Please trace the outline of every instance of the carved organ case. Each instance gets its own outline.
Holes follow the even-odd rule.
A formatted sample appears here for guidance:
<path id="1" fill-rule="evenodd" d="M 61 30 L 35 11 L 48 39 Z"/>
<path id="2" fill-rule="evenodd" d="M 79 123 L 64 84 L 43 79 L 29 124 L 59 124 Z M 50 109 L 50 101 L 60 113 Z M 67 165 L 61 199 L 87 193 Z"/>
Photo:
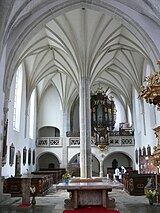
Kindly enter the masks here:
<path id="1" fill-rule="evenodd" d="M 113 130 L 114 128 L 116 117 L 116 111 L 115 104 L 113 100 L 113 97 L 108 98 L 108 97 L 100 87 L 94 95 L 91 95 L 91 127 L 92 135 L 95 139 L 95 145 L 104 144 L 108 145 L 108 137 L 109 131 Z"/>

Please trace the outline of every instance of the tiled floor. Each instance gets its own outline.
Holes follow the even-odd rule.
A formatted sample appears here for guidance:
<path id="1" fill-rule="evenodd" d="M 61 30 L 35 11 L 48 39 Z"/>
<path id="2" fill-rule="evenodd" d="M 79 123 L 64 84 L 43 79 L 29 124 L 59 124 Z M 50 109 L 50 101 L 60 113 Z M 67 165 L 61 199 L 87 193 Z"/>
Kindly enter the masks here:
<path id="1" fill-rule="evenodd" d="M 2 203 L 0 203 L 0 213 L 22 213 L 20 212 L 29 213 L 62 213 L 64 209 L 64 204 L 63 202 L 65 198 L 68 198 L 68 193 L 65 191 L 56 191 L 55 186 L 53 186 L 53 188 L 46 196 L 42 197 L 36 197 L 36 205 L 34 206 L 28 207 L 26 208 L 22 207 L 18 207 L 19 204 L 21 204 L 21 198 L 12 198 L 9 200 Z M 116 209 L 119 209 L 121 213 L 160 213 L 160 206 L 150 206 L 146 197 L 144 196 L 132 196 L 128 195 L 125 191 L 121 190 L 114 190 L 108 194 L 110 197 L 114 197 L 116 201 Z"/>

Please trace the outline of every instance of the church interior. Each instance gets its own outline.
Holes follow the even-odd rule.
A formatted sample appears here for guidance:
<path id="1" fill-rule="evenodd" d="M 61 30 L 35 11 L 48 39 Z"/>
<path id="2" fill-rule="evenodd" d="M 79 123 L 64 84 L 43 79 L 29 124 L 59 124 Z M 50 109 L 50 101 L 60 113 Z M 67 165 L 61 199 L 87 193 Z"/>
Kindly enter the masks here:
<path id="1" fill-rule="evenodd" d="M 37 199 L 45 197 L 50 192 L 59 193 L 62 189 L 62 203 L 66 199 L 65 204 L 73 208 L 78 206 L 77 202 L 84 205 L 88 203 L 100 204 L 107 209 L 114 209 L 116 204 L 107 198 L 110 192 L 118 199 L 115 194 L 115 190 L 120 195 L 144 199 L 151 190 L 153 197 L 154 212 L 159 211 L 157 207 L 160 203 L 160 39 L 160 2 L 156 0 L 136 0 L 132 1 L 120 0 L 31 0 L 0 0 L 0 9 L 0 114 L 0 204 L 5 201 L 9 202 L 18 197 L 22 198 L 22 204 L 30 203 L 31 187 L 34 186 Z M 73 195 L 72 199 L 65 198 L 63 190 L 67 190 Z M 115 178 L 115 168 L 119 168 L 119 179 L 118 184 Z M 65 174 L 69 177 L 69 184 L 64 185 Z M 89 197 L 86 202 L 80 196 Z M 81 189 L 75 189 L 80 182 Z M 83 186 L 88 193 L 82 193 Z M 97 196 L 97 203 L 91 199 Z M 75 193 L 80 193 L 76 199 Z M 126 213 L 133 212 L 129 209 Z M 121 168 L 125 168 L 125 174 Z M 123 204 L 126 200 L 120 200 Z"/>

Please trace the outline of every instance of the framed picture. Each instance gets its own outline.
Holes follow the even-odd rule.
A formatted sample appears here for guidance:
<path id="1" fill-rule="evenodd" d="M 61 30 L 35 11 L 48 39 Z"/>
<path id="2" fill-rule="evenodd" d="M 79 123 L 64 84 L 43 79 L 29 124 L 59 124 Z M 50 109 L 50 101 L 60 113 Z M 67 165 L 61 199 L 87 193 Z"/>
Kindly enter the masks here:
<path id="1" fill-rule="evenodd" d="M 13 142 L 10 147 L 9 163 L 11 167 L 14 163 L 14 160 L 15 148 L 13 144 Z"/>
<path id="2" fill-rule="evenodd" d="M 3 145 L 2 150 L 3 148 L 2 153 L 2 165 L 3 167 L 6 163 L 7 149 L 7 137 L 8 123 L 8 118 L 4 125 L 3 134 Z"/>

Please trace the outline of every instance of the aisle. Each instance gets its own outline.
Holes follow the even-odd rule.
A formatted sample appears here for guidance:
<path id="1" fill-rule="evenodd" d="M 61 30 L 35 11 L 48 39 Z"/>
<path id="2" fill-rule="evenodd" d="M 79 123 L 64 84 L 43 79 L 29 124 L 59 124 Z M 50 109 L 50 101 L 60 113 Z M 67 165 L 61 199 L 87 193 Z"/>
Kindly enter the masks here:
<path id="1" fill-rule="evenodd" d="M 52 213 L 62 213 L 64 209 L 64 199 L 68 198 L 69 196 L 68 192 L 61 190 L 57 191 L 54 184 L 53 187 L 47 195 L 43 197 L 36 197 L 36 204 L 35 206 L 27 207 L 29 208 L 18 207 L 19 204 L 21 204 L 21 198 L 11 198 L 11 200 L 7 201 L 4 202 L 0 204 L 0 213 Z M 109 193 L 110 197 L 114 197 L 116 201 L 116 209 L 119 209 L 121 213 L 159 213 L 160 211 L 160 206 L 150 206 L 146 197 L 144 196 L 132 196 L 128 195 L 125 191 L 121 190 L 113 190 L 113 191 Z"/>

